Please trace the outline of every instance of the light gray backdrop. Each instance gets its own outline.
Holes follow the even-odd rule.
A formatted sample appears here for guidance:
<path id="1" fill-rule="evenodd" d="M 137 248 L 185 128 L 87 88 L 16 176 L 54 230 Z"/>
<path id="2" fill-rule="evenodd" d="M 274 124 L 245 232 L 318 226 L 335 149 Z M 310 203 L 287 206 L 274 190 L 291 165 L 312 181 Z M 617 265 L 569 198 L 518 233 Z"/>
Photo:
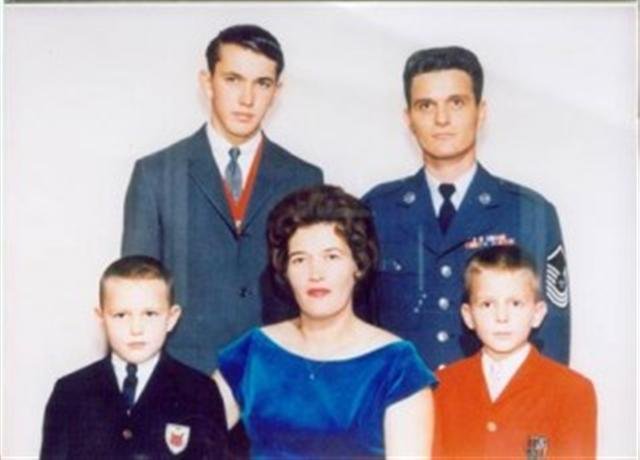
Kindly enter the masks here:
<path id="1" fill-rule="evenodd" d="M 359 195 L 378 182 L 413 173 L 420 164 L 419 154 L 403 122 L 402 69 L 407 55 L 421 47 L 460 44 L 476 51 L 486 70 L 486 94 L 489 110 L 479 149 L 481 161 L 494 172 L 533 187 L 556 204 L 564 231 L 570 272 L 573 311 L 572 366 L 593 379 L 599 396 L 599 453 L 616 458 L 635 455 L 636 360 L 635 121 L 635 12 L 633 6 L 567 6 L 356 3 L 327 5 L 265 4 L 190 4 L 63 6 L 12 6 L 5 8 L 3 222 L 2 458 L 37 454 L 44 406 L 56 378 L 102 356 L 104 343 L 92 310 L 97 300 L 97 280 L 104 266 L 118 255 L 124 193 L 135 159 L 193 132 L 206 118 L 206 107 L 197 85 L 197 71 L 205 66 L 203 54 L 208 41 L 223 27 L 236 23 L 257 23 L 271 30 L 281 41 L 287 58 L 283 91 L 265 126 L 269 135 L 295 153 L 323 167 L 328 181 Z"/>

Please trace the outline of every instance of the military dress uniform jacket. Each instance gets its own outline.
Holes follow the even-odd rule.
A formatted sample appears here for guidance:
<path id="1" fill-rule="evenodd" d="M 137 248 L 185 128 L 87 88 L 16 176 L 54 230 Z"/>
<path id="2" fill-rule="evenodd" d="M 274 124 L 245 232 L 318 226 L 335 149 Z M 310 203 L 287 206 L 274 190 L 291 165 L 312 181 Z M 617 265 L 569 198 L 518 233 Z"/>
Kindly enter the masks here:
<path id="1" fill-rule="evenodd" d="M 282 320 L 295 314 L 291 304 L 273 282 L 268 270 L 266 223 L 268 213 L 279 200 L 294 190 L 323 182 L 320 169 L 299 159 L 264 137 L 261 159 L 253 189 L 241 227 L 237 230 L 225 196 L 222 176 L 216 165 L 206 133 L 205 125 L 193 135 L 159 152 L 137 160 L 126 195 L 122 255 L 145 254 L 161 260 L 174 274 L 177 301 L 183 308 L 182 318 L 168 340 L 168 349 L 176 358 L 208 374 L 216 368 L 218 350 L 248 329 L 257 325 Z"/>
<path id="2" fill-rule="evenodd" d="M 215 383 L 208 377 L 178 362 L 167 355 L 163 355 L 158 362 L 146 385 L 129 414 L 117 383 L 110 356 L 64 377 L 57 381 L 46 408 L 41 453 L 42 459 L 153 459 L 186 458 L 219 460 L 225 457 L 227 431 L 222 400 Z"/>
<path id="3" fill-rule="evenodd" d="M 542 355 L 532 346 L 529 354 L 495 402 L 491 401 L 482 369 L 481 353 L 457 362 L 436 373 L 440 384 L 434 392 L 435 412 L 434 458 L 525 458 L 530 438 L 537 437 L 546 447 L 546 455 L 537 458 L 569 458 L 594 459 L 596 454 L 596 397 L 592 383 L 586 378 L 564 366 Z"/>
<path id="4" fill-rule="evenodd" d="M 479 164 L 477 171 L 445 235 L 440 230 L 423 168 L 413 176 L 377 186 L 362 198 L 373 212 L 381 254 L 366 315 L 380 326 L 414 342 L 429 366 L 434 369 L 474 353 L 481 346 L 475 335 L 464 326 L 460 313 L 463 294 L 463 273 L 465 265 L 474 252 L 483 247 L 501 244 L 518 244 L 531 253 L 542 270 L 542 286 L 549 310 L 545 321 L 532 339 L 544 354 L 566 364 L 569 358 L 570 328 L 568 282 L 561 232 L 555 208 L 539 194 L 523 186 L 492 176 Z"/>

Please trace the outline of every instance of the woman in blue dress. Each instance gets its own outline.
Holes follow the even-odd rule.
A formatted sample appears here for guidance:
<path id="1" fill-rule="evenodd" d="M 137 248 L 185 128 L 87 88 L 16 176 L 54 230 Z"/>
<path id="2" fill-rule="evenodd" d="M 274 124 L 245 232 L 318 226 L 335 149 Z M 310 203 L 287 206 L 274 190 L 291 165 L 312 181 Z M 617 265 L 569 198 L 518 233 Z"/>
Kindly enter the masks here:
<path id="1" fill-rule="evenodd" d="M 370 212 L 360 202 L 337 187 L 318 186 L 293 193 L 282 200 L 271 212 L 268 223 L 269 252 L 276 276 L 289 288 L 299 308 L 299 315 L 293 319 L 249 331 L 222 350 L 219 356 L 219 367 L 214 376 L 223 396 L 228 426 L 233 427 L 241 417 L 250 440 L 252 458 L 280 458 L 303 459 L 326 458 L 381 458 L 397 456 L 429 458 L 433 431 L 433 407 L 430 387 L 435 384 L 435 378 L 409 342 L 359 319 L 353 308 L 354 291 L 362 285 L 376 263 L 377 249 Z"/>

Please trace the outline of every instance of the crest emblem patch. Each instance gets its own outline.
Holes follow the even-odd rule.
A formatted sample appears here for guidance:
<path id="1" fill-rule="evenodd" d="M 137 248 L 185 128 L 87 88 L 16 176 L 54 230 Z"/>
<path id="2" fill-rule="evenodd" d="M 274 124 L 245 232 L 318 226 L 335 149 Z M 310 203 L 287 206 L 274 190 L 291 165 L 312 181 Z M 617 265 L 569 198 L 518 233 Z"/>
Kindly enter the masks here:
<path id="1" fill-rule="evenodd" d="M 165 441 L 168 448 L 174 455 L 176 455 L 184 451 L 188 445 L 190 433 L 190 426 L 168 423 L 165 428 Z"/>

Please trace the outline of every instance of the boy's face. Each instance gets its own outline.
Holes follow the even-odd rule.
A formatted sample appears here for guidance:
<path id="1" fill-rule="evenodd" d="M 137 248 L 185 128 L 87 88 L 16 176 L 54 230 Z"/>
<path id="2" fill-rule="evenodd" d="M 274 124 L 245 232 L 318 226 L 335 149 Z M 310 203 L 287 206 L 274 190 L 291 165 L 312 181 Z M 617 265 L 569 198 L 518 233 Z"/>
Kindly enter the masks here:
<path id="1" fill-rule="evenodd" d="M 461 312 L 465 323 L 470 329 L 474 329 L 484 346 L 484 351 L 495 360 L 500 360 L 509 356 L 527 343 L 531 329 L 536 328 L 541 324 L 546 313 L 546 306 L 544 302 L 536 299 L 534 275 L 528 270 L 523 269 L 511 271 L 498 269 L 482 269 L 472 275 L 470 304 L 463 304 Z"/>
<path id="2" fill-rule="evenodd" d="M 180 307 L 176 305 L 170 306 L 168 288 L 164 281 L 156 279 L 129 279 L 114 277 L 105 279 L 104 286 L 103 305 L 95 310 L 104 325 L 110 347 L 118 356 L 129 363 L 140 364 L 155 356 L 161 349 L 169 332 L 173 329 L 181 313 Z"/>
<path id="3" fill-rule="evenodd" d="M 224 136 L 228 142 L 234 145 L 238 145 L 247 141 L 260 129 L 262 121 L 273 102 L 278 89 L 276 70 L 277 66 L 276 62 L 263 55 L 235 44 L 222 44 L 220 48 L 219 59 L 216 63 L 212 74 L 203 71 L 200 76 L 201 84 L 210 103 L 212 123 L 218 132 Z"/>

